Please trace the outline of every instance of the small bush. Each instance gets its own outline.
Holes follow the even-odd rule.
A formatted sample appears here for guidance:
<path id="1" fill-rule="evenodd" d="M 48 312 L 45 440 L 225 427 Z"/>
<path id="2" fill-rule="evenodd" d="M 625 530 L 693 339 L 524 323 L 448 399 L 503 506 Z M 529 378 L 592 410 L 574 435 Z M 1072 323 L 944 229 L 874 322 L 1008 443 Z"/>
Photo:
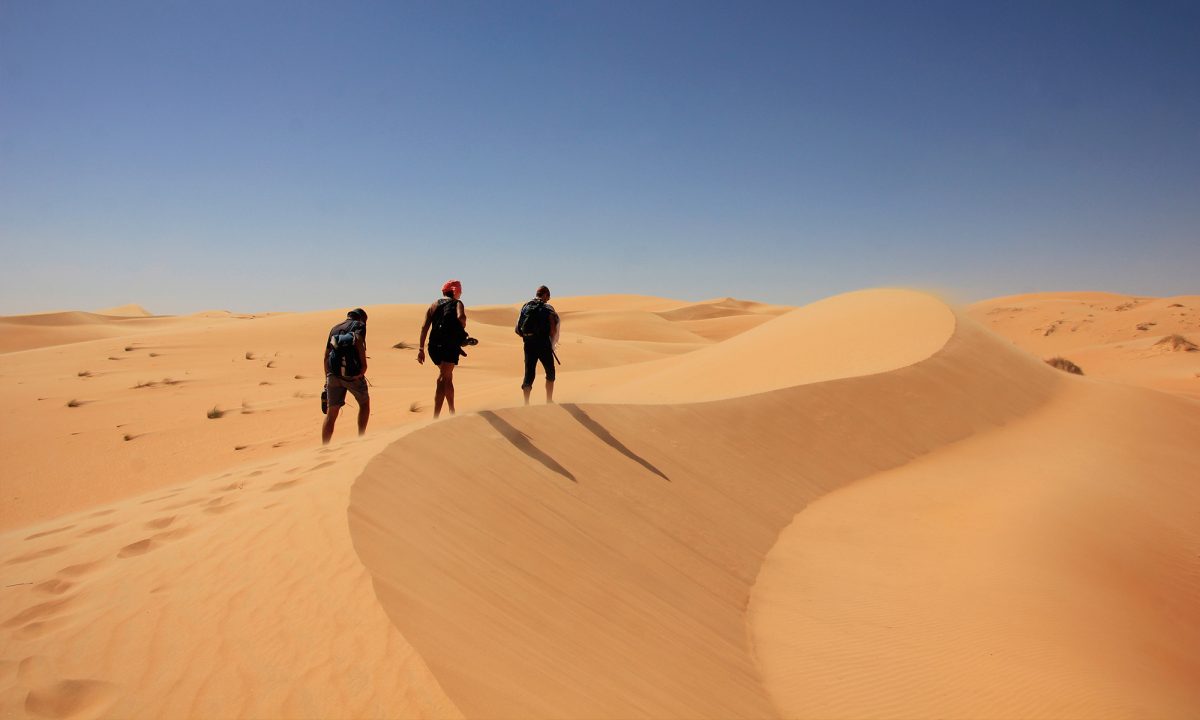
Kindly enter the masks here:
<path id="1" fill-rule="evenodd" d="M 216 406 L 215 406 L 207 412 L 207 417 L 210 419 L 216 419 L 224 417 L 225 412 L 221 410 Z"/>
<path id="2" fill-rule="evenodd" d="M 422 411 L 423 407 L 419 401 L 413 401 L 409 407 L 409 411 L 413 413 L 418 413 Z"/>
<path id="3" fill-rule="evenodd" d="M 1044 361 L 1051 366 L 1069 373 L 1074 374 L 1083 375 L 1084 373 L 1080 367 L 1068 359 L 1059 356 Z"/>
<path id="4" fill-rule="evenodd" d="M 123 435 L 123 440 L 127 442 L 132 440 L 136 437 L 135 436 L 127 433 Z"/>
<path id="5" fill-rule="evenodd" d="M 247 351 L 245 354 L 245 359 L 248 360 L 253 360 L 254 358 L 254 353 L 251 351 Z"/>
<path id="6" fill-rule="evenodd" d="M 1178 334 L 1173 334 L 1163 338 L 1154 344 L 1157 346 L 1162 345 L 1173 351 L 1193 352 L 1200 350 L 1200 346 L 1192 342 L 1182 335 Z"/>

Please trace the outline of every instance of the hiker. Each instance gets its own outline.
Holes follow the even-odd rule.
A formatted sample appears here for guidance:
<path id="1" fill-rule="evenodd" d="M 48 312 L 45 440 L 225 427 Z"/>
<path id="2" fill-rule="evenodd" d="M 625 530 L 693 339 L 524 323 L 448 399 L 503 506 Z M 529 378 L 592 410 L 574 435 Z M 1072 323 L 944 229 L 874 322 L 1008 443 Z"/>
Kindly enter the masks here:
<path id="1" fill-rule="evenodd" d="M 558 343 L 560 324 L 559 315 L 548 302 L 550 298 L 550 292 L 547 286 L 543 285 L 536 290 L 535 298 L 526 303 L 522 308 L 514 331 L 523 338 L 525 371 L 522 386 L 525 404 L 529 404 L 536 367 L 539 362 L 543 365 L 545 377 L 546 403 L 553 403 L 553 393 L 556 376 L 555 367 L 556 356 L 554 350 Z"/>
<path id="2" fill-rule="evenodd" d="M 344 404 L 347 391 L 354 395 L 359 407 L 358 418 L 358 433 L 361 437 L 365 432 L 370 414 L 370 402 L 367 382 L 365 376 L 367 369 L 366 343 L 367 313 L 360 307 L 348 312 L 346 320 L 336 325 L 330 330 L 323 355 L 326 383 L 322 396 L 322 408 L 326 415 L 322 429 L 322 442 L 326 445 L 330 442 L 339 413 Z"/>
<path id="3" fill-rule="evenodd" d="M 442 286 L 443 297 L 431 304 L 426 313 L 420 336 L 420 346 L 417 359 L 420 364 L 424 364 L 427 335 L 429 344 L 429 357 L 439 369 L 435 392 L 434 419 L 439 418 L 444 400 L 451 415 L 455 415 L 453 372 L 463 352 L 461 348 L 467 340 L 465 307 L 461 301 L 462 285 L 458 280 L 450 280 Z"/>

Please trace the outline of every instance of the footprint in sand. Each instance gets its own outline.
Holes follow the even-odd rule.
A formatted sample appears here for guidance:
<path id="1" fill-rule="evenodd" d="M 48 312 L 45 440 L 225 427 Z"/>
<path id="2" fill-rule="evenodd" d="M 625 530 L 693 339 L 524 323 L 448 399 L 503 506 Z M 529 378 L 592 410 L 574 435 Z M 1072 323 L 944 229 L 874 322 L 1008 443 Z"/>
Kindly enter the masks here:
<path id="1" fill-rule="evenodd" d="M 179 538 L 189 533 L 190 529 L 181 527 L 174 530 L 165 531 L 125 546 L 119 550 L 117 556 L 122 559 L 142 555 L 160 546 L 165 542 Z"/>
<path id="2" fill-rule="evenodd" d="M 57 575 L 73 578 L 81 577 L 90 573 L 98 569 L 105 563 L 104 559 L 90 562 L 71 565 L 63 568 L 58 571 Z"/>
<path id="3" fill-rule="evenodd" d="M 7 560 L 4 565 L 14 565 L 57 554 L 65 550 L 69 546 L 63 545 L 48 548 L 23 554 Z"/>
<path id="4" fill-rule="evenodd" d="M 55 595 L 61 595 L 74 587 L 75 583 L 65 580 L 55 578 L 38 584 L 33 587 L 33 591 Z"/>
<path id="5" fill-rule="evenodd" d="M 336 463 L 332 461 L 327 461 L 319 464 L 309 469 L 310 472 L 322 469 L 328 467 L 332 466 Z"/>
<path id="6" fill-rule="evenodd" d="M 117 523 L 107 523 L 92 528 L 79 533 L 79 537 L 91 536 L 105 532 L 117 526 Z"/>
<path id="7" fill-rule="evenodd" d="M 149 521 L 144 524 L 144 528 L 160 530 L 170 526 L 178 516 L 172 515 L 162 517 Z"/>
<path id="8" fill-rule="evenodd" d="M 82 679 L 65 679 L 48 686 L 29 691 L 25 701 L 25 709 L 29 714 L 56 719 L 73 719 L 94 718 L 103 716 L 119 697 L 117 686 L 102 681 Z"/>
<path id="9" fill-rule="evenodd" d="M 27 536 L 24 540 L 31 540 L 67 531 L 73 529 L 76 525 L 69 525 L 37 533 Z"/>
<path id="10" fill-rule="evenodd" d="M 27 608 L 5 621 L 0 627 L 9 628 L 15 627 L 14 637 L 21 639 L 27 639 L 39 637 L 62 625 L 65 620 L 64 616 L 73 604 L 76 596 L 73 595 L 37 604 Z"/>
<path id="11" fill-rule="evenodd" d="M 293 486 L 300 482 L 300 478 L 291 480 L 281 481 L 276 483 L 269 488 L 268 488 L 267 492 L 272 492 L 284 490 Z"/>
<path id="12" fill-rule="evenodd" d="M 207 502 L 204 512 L 211 514 L 221 514 L 233 508 L 235 502 L 228 500 L 225 496 L 221 496 Z"/>

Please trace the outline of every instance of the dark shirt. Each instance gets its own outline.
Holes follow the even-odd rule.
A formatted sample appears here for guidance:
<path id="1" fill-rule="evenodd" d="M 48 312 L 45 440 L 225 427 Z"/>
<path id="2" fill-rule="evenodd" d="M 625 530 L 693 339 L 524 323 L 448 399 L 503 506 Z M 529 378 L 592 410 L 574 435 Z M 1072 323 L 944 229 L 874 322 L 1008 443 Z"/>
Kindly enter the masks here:
<path id="1" fill-rule="evenodd" d="M 347 318 L 347 319 L 332 327 L 328 335 L 323 351 L 323 357 L 327 360 L 331 348 L 330 341 L 335 335 L 342 334 L 349 332 L 359 332 L 359 342 L 364 345 L 367 331 L 366 323 L 358 320 Z M 358 342 L 355 345 L 361 347 Z"/>

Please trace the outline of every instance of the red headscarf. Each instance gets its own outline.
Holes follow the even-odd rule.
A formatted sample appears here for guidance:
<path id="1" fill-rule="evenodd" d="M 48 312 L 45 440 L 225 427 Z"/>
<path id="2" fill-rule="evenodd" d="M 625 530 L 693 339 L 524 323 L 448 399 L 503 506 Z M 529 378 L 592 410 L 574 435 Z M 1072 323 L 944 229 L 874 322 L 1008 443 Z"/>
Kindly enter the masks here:
<path id="1" fill-rule="evenodd" d="M 448 280 L 442 287 L 442 291 L 444 295 L 447 291 L 453 291 L 453 295 L 456 300 L 460 297 L 462 290 L 462 285 L 460 281 L 456 280 Z"/>

